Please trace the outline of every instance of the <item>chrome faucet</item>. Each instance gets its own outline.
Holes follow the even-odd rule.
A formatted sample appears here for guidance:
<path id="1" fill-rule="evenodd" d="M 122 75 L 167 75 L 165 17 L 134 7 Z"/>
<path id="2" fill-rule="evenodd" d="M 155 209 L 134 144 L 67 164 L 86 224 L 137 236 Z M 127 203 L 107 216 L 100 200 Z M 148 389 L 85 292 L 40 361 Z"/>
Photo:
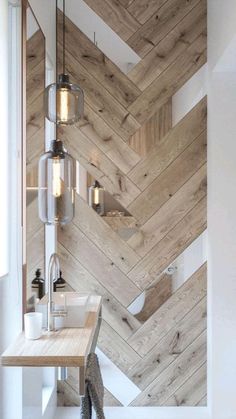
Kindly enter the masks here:
<path id="1" fill-rule="evenodd" d="M 67 313 L 66 309 L 62 310 L 55 310 L 54 308 L 53 293 L 53 289 L 54 277 L 56 281 L 60 274 L 60 267 L 59 258 L 57 254 L 53 253 L 50 258 L 49 262 L 48 275 L 48 307 L 47 330 L 49 331 L 53 331 L 55 330 L 54 323 L 54 318 L 57 317 L 64 317 L 68 314 Z"/>

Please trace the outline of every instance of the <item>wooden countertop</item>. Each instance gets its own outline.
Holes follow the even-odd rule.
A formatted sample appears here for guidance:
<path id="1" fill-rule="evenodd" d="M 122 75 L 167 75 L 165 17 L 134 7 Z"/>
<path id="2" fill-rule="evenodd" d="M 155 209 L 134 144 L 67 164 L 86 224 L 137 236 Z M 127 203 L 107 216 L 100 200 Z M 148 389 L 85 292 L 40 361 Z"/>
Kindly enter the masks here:
<path id="1" fill-rule="evenodd" d="M 81 328 L 64 328 L 54 332 L 44 332 L 43 336 L 37 340 L 27 340 L 22 332 L 12 344 L 7 349 L 1 356 L 1 364 L 4 366 L 30 366 L 81 367 L 85 366 L 86 362 L 86 358 L 90 351 L 96 334 L 99 323 L 99 316 L 101 309 L 102 298 L 99 296 L 90 296 L 91 307 L 85 327 Z"/>

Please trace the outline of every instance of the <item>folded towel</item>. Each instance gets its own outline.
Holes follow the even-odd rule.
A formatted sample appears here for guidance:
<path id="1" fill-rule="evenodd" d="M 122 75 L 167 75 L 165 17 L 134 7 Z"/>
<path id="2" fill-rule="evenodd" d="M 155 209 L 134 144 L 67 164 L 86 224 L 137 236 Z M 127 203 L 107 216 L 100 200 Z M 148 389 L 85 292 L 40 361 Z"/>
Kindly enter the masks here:
<path id="1" fill-rule="evenodd" d="M 103 408 L 103 404 L 104 390 L 102 378 L 100 369 L 97 355 L 94 353 L 88 354 L 87 363 L 85 383 L 85 394 L 82 398 L 81 405 L 81 419 L 92 419 L 92 406 L 96 413 L 96 419 L 105 419 Z"/>

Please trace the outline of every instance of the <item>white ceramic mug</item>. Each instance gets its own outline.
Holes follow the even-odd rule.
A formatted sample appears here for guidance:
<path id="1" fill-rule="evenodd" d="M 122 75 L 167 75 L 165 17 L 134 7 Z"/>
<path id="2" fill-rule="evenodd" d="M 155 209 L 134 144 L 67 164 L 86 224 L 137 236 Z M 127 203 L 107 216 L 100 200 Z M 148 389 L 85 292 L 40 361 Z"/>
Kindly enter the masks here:
<path id="1" fill-rule="evenodd" d="M 29 312 L 31 313 L 26 313 L 24 316 L 25 332 L 25 336 L 26 338 L 31 340 L 38 339 L 42 336 L 42 313 L 36 312 Z"/>

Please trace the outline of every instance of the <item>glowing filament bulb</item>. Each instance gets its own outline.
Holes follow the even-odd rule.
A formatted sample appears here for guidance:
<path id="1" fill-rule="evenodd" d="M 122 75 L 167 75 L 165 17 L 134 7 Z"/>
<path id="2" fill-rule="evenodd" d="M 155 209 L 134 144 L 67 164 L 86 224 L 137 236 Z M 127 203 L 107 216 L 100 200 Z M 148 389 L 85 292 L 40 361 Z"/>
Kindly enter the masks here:
<path id="1" fill-rule="evenodd" d="M 100 188 L 96 187 L 94 189 L 94 203 L 95 205 L 99 205 L 99 189 Z"/>
<path id="2" fill-rule="evenodd" d="M 62 191 L 61 186 L 60 169 L 61 169 L 60 164 L 60 160 L 58 159 L 53 159 L 52 170 L 52 189 L 53 195 L 54 197 L 58 197 L 61 196 Z"/>
<path id="3" fill-rule="evenodd" d="M 58 102 L 58 108 L 57 106 L 59 118 L 62 123 L 65 122 L 67 122 L 69 118 L 69 94 L 68 89 L 64 88 L 60 88 L 57 92 Z"/>

